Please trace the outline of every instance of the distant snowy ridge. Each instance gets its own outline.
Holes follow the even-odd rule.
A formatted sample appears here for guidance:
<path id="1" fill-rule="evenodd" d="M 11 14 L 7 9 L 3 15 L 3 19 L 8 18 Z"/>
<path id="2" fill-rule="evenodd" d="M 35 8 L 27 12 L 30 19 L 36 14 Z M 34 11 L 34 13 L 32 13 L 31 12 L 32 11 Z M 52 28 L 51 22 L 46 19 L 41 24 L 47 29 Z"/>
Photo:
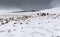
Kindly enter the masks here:
<path id="1" fill-rule="evenodd" d="M 60 7 L 58 7 L 56 8 L 48 9 L 39 11 L 42 12 L 47 13 L 51 13 L 54 14 L 52 13 L 60 14 Z"/>

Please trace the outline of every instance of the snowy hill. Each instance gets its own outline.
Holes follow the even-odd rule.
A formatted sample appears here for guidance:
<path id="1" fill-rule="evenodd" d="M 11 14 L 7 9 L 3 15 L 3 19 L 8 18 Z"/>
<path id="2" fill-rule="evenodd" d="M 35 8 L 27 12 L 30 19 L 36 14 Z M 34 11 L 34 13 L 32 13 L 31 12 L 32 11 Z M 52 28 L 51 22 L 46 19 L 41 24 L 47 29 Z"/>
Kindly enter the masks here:
<path id="1" fill-rule="evenodd" d="M 51 9 L 43 10 L 36 12 L 30 12 L 26 13 L 28 12 L 18 13 L 13 13 L 1 14 L 0 17 L 0 37 L 60 37 L 60 16 L 59 11 L 60 13 L 59 9 L 60 10 L 59 8 L 55 8 Z"/>
<path id="2" fill-rule="evenodd" d="M 45 10 L 41 10 L 41 12 L 44 12 L 47 13 L 45 12 L 49 13 L 53 13 L 60 14 L 60 7 L 56 7 L 58 8 L 47 9 Z"/>

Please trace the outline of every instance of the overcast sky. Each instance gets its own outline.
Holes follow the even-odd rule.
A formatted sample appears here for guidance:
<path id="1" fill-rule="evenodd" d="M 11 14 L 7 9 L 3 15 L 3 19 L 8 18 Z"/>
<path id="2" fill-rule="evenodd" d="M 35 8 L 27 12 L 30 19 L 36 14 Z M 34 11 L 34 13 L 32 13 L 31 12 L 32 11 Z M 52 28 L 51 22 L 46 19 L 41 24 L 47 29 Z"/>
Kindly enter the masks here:
<path id="1" fill-rule="evenodd" d="M 15 9 L 19 10 L 17 9 L 24 10 L 30 10 L 34 9 L 38 10 L 51 8 L 53 7 L 57 7 L 60 6 L 60 0 L 0 0 L 0 10 L 5 10 L 12 9 L 10 10 Z"/>

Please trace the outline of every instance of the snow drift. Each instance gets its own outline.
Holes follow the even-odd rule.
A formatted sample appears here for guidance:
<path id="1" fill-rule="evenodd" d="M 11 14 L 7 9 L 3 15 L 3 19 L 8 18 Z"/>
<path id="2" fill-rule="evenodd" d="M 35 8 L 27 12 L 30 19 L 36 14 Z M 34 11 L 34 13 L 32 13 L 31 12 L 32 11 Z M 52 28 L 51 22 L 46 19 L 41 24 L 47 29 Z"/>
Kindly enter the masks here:
<path id="1" fill-rule="evenodd" d="M 27 12 L 23 13 L 25 12 L 21 13 L 13 13 L 1 14 L 0 17 L 0 37 L 60 37 L 60 10 L 59 12 L 60 8 L 54 8 L 52 9 L 43 10 L 35 12 L 31 12 L 25 13 Z M 7 15 L 8 14 L 10 15 Z"/>

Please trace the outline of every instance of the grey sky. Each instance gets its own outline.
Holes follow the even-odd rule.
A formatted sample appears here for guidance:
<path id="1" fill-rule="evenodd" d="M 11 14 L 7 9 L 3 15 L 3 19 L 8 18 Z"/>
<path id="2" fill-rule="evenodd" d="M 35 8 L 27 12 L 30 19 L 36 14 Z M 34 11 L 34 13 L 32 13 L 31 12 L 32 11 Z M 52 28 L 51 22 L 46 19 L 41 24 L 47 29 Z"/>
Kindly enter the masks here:
<path id="1" fill-rule="evenodd" d="M 58 3 L 59 6 L 60 2 L 59 4 L 60 0 L 0 0 L 0 9 L 18 9 L 27 10 L 36 9 L 40 10 L 38 9 L 43 9 L 55 7 Z"/>
<path id="2" fill-rule="evenodd" d="M 52 7 L 60 7 L 60 0 L 52 0 L 52 2 L 50 3 Z"/>

